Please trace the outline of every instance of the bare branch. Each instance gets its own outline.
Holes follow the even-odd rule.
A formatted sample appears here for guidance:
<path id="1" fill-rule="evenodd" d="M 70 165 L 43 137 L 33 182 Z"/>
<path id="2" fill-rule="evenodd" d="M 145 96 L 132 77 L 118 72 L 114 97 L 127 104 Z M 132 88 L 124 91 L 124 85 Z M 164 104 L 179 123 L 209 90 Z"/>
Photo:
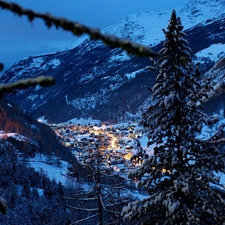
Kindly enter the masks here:
<path id="1" fill-rule="evenodd" d="M 77 224 L 85 221 L 95 217 L 99 215 L 97 214 L 95 214 L 93 215 L 77 221 L 74 223 Z"/>
<path id="2" fill-rule="evenodd" d="M 96 197 L 94 198 L 79 198 L 79 201 L 86 201 L 97 200 L 99 198 Z"/>
<path id="3" fill-rule="evenodd" d="M 85 34 L 89 35 L 91 39 L 96 40 L 100 40 L 104 42 L 106 44 L 113 48 L 120 48 L 124 50 L 129 54 L 134 54 L 141 57 L 159 57 L 159 54 L 154 51 L 148 47 L 143 45 L 132 42 L 128 40 L 119 38 L 115 36 L 102 34 L 99 29 L 93 29 L 79 23 L 75 22 L 62 18 L 57 18 L 49 14 L 46 14 L 38 13 L 28 9 L 24 9 L 20 6 L 18 4 L 5 2 L 7 1 L 0 0 L 0 7 L 2 7 L 2 9 L 7 9 L 10 11 L 15 13 L 20 16 L 24 15 L 28 17 L 29 21 L 33 21 L 33 19 L 38 18 L 43 20 L 48 27 L 54 26 L 57 28 L 61 28 L 64 30 L 69 31 L 75 35 L 78 36 Z"/>
<path id="4" fill-rule="evenodd" d="M 197 142 L 203 143 L 207 143 L 212 144 L 225 142 L 225 138 L 221 138 L 217 140 L 211 140 L 211 136 L 210 139 L 206 140 L 196 139 Z"/>
<path id="5" fill-rule="evenodd" d="M 80 201 L 87 201 L 91 200 L 95 200 L 99 199 L 96 197 L 94 198 L 79 198 Z M 77 198 L 69 197 L 64 197 L 64 199 L 71 200 L 77 200 Z M 79 197 L 79 194 L 78 195 Z"/>
<path id="6" fill-rule="evenodd" d="M 91 212 L 98 211 L 100 210 L 98 208 L 94 209 L 92 209 L 80 208 L 73 206 L 67 204 L 67 208 L 68 207 L 72 209 L 85 211 Z"/>
<path id="7" fill-rule="evenodd" d="M 119 224 L 120 220 L 118 220 L 111 222 L 104 225 L 108 225 Z M 111 216 L 110 218 L 112 219 Z"/>
<path id="8" fill-rule="evenodd" d="M 225 142 L 225 138 L 222 138 L 214 141 L 213 140 L 211 141 L 207 141 L 207 143 L 214 144 L 214 143 L 218 143 Z"/>
<path id="9" fill-rule="evenodd" d="M 112 208 L 116 209 L 115 204 L 110 203 L 109 201 L 105 200 L 108 205 L 105 207 L 114 207 Z M 117 212 L 113 211 L 115 213 L 119 213 Z M 111 209 L 110 211 L 112 211 Z M 121 204 L 120 203 L 120 205 L 121 205 Z"/>
<path id="10" fill-rule="evenodd" d="M 101 204 L 104 210 L 106 210 L 106 208 L 102 198 L 101 194 L 99 194 L 99 199 L 100 197 Z"/>

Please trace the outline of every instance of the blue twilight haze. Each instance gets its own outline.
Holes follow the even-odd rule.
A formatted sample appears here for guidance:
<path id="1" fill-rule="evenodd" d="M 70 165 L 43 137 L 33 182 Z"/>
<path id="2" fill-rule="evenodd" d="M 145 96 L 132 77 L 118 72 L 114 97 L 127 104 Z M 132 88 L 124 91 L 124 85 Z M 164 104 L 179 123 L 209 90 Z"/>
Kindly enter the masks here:
<path id="1" fill-rule="evenodd" d="M 163 8 L 164 9 L 171 9 L 176 6 L 181 4 L 185 4 L 188 0 L 118 0 L 68 0 L 14 0 L 13 2 L 20 4 L 22 7 L 32 9 L 44 13 L 48 12 L 57 17 L 63 17 L 82 24 L 101 29 L 113 24 L 117 23 L 130 14 L 138 12 L 142 12 L 156 10 Z M 39 20 L 35 20 L 31 25 L 25 17 L 20 18 L 8 11 L 4 10 L 0 10 L 0 26 L 1 32 L 0 39 L 1 47 L 0 62 L 4 63 L 6 68 L 8 68 L 18 61 L 25 57 L 35 55 L 49 53 L 62 50 L 70 46 L 77 38 L 71 34 L 64 31 L 57 31 L 53 28 L 49 31 L 45 26 L 43 22 Z"/>

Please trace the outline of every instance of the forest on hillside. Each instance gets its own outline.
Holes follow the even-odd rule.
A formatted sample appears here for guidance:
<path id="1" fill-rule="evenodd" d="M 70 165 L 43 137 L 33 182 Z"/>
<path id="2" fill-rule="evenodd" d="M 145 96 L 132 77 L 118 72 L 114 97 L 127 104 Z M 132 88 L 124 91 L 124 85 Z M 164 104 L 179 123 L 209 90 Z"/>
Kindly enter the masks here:
<path id="1" fill-rule="evenodd" d="M 197 136 L 205 125 L 209 126 L 218 121 L 204 112 L 203 104 L 209 93 L 214 88 L 206 81 L 201 79 L 201 74 L 198 67 L 192 61 L 191 52 L 181 20 L 173 9 L 167 28 L 163 30 L 165 37 L 162 48 L 158 54 L 148 47 L 115 37 L 102 34 L 99 30 L 95 30 L 83 25 L 48 15 L 26 10 L 15 4 L 0 1 L 0 6 L 19 15 L 26 15 L 30 22 L 36 18 L 42 19 L 48 27 L 55 26 L 71 32 L 76 35 L 87 34 L 94 40 L 100 40 L 114 48 L 119 47 L 131 54 L 135 54 L 141 57 L 149 57 L 152 64 L 148 69 L 154 70 L 157 74 L 154 87 L 149 87 L 150 103 L 143 109 L 141 124 L 147 129 L 149 144 L 154 150 L 154 155 L 140 155 L 141 166 L 129 174 L 129 179 L 139 179 L 138 188 L 148 191 L 148 197 L 140 199 L 133 199 L 132 196 L 124 197 L 121 192 L 121 185 L 115 192 L 116 184 L 120 181 L 113 177 L 104 183 L 101 179 L 101 172 L 97 153 L 95 165 L 90 165 L 88 170 L 80 167 L 75 158 L 72 169 L 78 175 L 82 174 L 83 181 L 93 183 L 95 187 L 89 192 L 84 192 L 78 187 L 63 187 L 61 183 L 49 180 L 44 174 L 38 173 L 26 164 L 23 160 L 32 154 L 32 147 L 27 142 L 21 149 L 23 161 L 18 155 L 18 149 L 22 146 L 8 137 L 1 139 L 0 148 L 0 165 L 1 175 L 0 179 L 1 195 L 9 202 L 9 209 L 6 213 L 6 200 L 0 199 L 1 210 L 4 214 L 0 214 L 0 220 L 2 224 L 100 224 L 162 224 L 166 225 L 179 224 L 187 225 L 196 224 L 224 224 L 225 192 L 216 173 L 225 173 L 225 166 L 224 153 L 220 151 L 224 143 L 224 129 L 225 125 L 221 124 L 215 132 L 207 139 L 198 139 Z M 35 131 L 33 125 L 42 131 L 37 132 L 36 139 L 40 153 L 48 154 L 53 152 L 66 160 L 71 156 L 67 149 L 52 142 L 57 141 L 53 133 L 44 125 L 39 125 L 32 121 L 30 125 L 24 125 L 24 120 L 14 122 L 13 111 L 7 111 L 7 102 L 1 109 L 2 118 L 0 122 L 7 131 L 22 132 L 31 138 L 30 130 Z M 2 94 L 17 89 L 22 89 L 38 84 L 46 86 L 54 84 L 54 77 L 38 77 L 19 81 L 12 84 L 3 84 L 0 88 Z"/>

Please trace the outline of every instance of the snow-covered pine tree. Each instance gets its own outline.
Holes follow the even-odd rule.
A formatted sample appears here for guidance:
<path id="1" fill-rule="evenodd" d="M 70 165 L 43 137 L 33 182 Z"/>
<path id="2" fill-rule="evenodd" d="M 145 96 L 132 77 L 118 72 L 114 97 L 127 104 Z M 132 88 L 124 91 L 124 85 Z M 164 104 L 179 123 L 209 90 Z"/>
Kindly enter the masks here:
<path id="1" fill-rule="evenodd" d="M 154 154 L 144 161 L 141 167 L 131 175 L 140 177 L 147 174 L 147 178 L 143 179 L 139 182 L 140 187 L 145 187 L 149 194 L 148 198 L 135 202 L 131 203 L 123 209 L 122 214 L 125 220 L 130 220 L 138 217 L 144 224 L 165 225 L 183 224 L 187 225 L 194 224 L 225 224 L 225 202 L 221 195 L 211 184 L 219 185 L 219 181 L 214 173 L 219 171 L 224 172 L 224 164 L 223 157 L 219 153 L 218 143 L 221 143 L 221 134 L 222 128 L 212 137 L 207 140 L 197 140 L 196 133 L 201 131 L 202 125 L 210 121 L 203 112 L 202 99 L 206 97 L 207 88 L 203 87 L 200 82 L 200 74 L 197 68 L 193 64 L 191 58 L 191 50 L 188 45 L 181 21 L 173 10 L 167 30 L 163 30 L 165 34 L 164 46 L 160 52 L 163 56 L 155 63 L 158 74 L 156 82 L 152 89 L 152 102 L 154 102 L 143 114 L 143 125 L 149 129 L 148 137 L 150 145 L 155 143 Z"/>

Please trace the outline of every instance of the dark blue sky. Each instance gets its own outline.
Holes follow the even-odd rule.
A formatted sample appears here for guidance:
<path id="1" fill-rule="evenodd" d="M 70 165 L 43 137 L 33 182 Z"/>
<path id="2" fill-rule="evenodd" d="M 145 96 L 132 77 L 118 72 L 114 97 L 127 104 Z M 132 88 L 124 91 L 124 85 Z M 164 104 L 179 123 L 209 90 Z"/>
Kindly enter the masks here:
<path id="1" fill-rule="evenodd" d="M 161 8 L 172 8 L 180 4 L 185 4 L 188 0 L 14 0 L 14 2 L 19 4 L 25 8 L 29 8 L 43 13 L 47 12 L 59 17 L 63 17 L 96 28 L 104 28 L 110 25 L 117 23 L 131 13 L 149 11 Z M 4 63 L 6 68 L 10 67 L 13 64 L 25 57 L 35 55 L 49 53 L 63 49 L 71 45 L 76 39 L 72 34 L 62 31 L 58 31 L 54 29 L 49 30 L 45 27 L 43 22 L 39 20 L 35 20 L 31 25 L 25 17 L 20 18 L 10 12 L 6 11 L 0 10 L 0 28 L 1 32 L 0 39 L 0 62 Z"/>

